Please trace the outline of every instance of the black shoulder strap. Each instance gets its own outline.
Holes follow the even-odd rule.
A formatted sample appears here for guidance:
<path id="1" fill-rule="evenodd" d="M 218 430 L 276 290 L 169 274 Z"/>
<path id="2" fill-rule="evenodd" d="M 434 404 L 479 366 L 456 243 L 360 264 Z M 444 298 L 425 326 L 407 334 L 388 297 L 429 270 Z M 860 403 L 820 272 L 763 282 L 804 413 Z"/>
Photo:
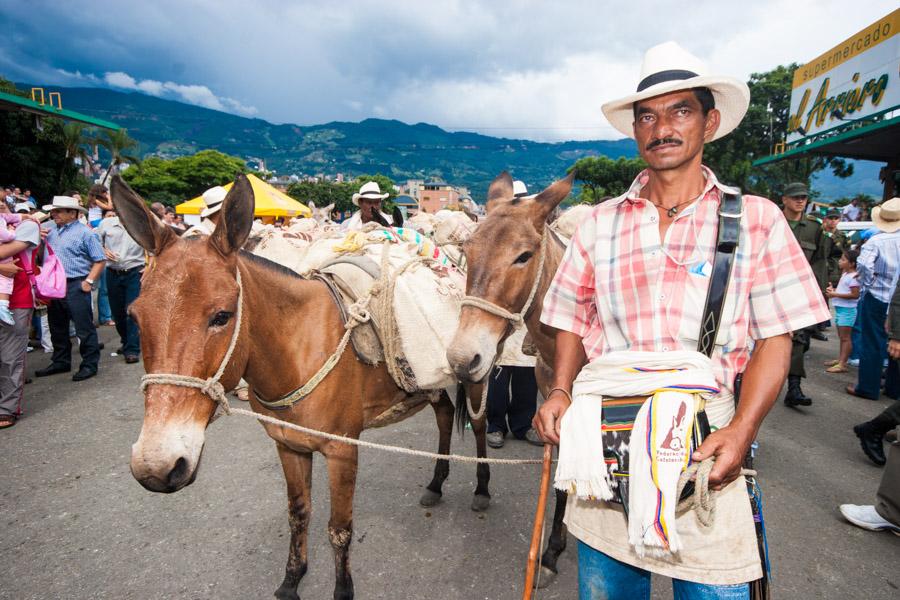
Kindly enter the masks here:
<path id="1" fill-rule="evenodd" d="M 725 298 L 731 275 L 735 253 L 739 242 L 741 218 L 743 214 L 742 196 L 738 194 L 723 194 L 719 207 L 719 219 L 716 249 L 705 308 L 702 317 L 700 334 L 698 340 L 698 351 L 711 357 L 714 350 Z"/>

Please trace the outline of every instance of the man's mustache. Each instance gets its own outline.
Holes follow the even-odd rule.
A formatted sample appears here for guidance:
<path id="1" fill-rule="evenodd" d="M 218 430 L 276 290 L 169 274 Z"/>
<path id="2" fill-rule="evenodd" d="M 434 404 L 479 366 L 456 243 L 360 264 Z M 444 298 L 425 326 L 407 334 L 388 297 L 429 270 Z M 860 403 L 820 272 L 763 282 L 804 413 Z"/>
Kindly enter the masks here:
<path id="1" fill-rule="evenodd" d="M 673 138 L 665 137 L 667 138 L 660 138 L 653 141 L 647 145 L 646 149 L 650 150 L 660 145 L 665 144 L 670 144 L 681 145 L 682 143 L 679 139 Z"/>

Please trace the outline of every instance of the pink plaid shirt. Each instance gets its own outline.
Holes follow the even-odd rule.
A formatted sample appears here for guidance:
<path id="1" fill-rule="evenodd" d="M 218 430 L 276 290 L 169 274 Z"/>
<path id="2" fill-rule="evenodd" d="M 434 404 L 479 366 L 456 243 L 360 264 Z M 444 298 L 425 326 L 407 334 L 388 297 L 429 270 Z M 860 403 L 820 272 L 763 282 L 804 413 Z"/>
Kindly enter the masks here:
<path id="1" fill-rule="evenodd" d="M 577 230 L 544 299 L 541 321 L 552 327 L 580 335 L 589 361 L 607 352 L 627 350 L 643 351 L 696 350 L 718 230 L 718 206 L 721 193 L 736 191 L 719 183 L 710 169 L 702 167 L 708 183 L 699 198 L 676 216 L 667 231 L 664 245 L 660 241 L 657 208 L 638 194 L 649 179 L 647 170 L 639 174 L 626 194 L 598 205 Z M 811 270 L 784 217 L 775 204 L 765 198 L 744 195 L 740 238 L 713 357 L 714 373 L 719 384 L 731 392 L 735 375 L 745 370 L 753 340 L 772 337 L 830 319 L 830 315 Z"/>

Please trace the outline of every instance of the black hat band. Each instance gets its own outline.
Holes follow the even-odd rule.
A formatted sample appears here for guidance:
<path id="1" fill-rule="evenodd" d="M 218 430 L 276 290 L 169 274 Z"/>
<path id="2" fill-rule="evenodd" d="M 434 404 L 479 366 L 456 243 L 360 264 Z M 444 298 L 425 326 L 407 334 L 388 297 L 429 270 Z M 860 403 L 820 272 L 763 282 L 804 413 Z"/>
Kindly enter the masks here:
<path id="1" fill-rule="evenodd" d="M 665 70 L 650 75 L 642 80 L 638 85 L 637 92 L 641 92 L 647 88 L 657 84 L 675 80 L 684 80 L 699 76 L 698 74 L 687 70 Z"/>

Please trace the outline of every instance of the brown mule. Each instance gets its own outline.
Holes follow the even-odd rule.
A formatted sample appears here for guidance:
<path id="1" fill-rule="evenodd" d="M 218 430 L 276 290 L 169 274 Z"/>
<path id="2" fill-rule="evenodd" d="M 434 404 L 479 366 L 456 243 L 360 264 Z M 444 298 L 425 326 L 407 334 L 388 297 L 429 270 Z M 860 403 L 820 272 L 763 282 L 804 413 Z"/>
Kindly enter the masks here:
<path id="1" fill-rule="evenodd" d="M 555 351 L 555 331 L 539 322 L 543 299 L 556 272 L 565 250 L 561 241 L 546 229 L 547 219 L 571 191 L 573 175 L 558 181 L 534 197 L 514 198 L 512 177 L 505 171 L 491 183 L 488 191 L 487 216 L 463 246 L 468 267 L 466 295 L 483 299 L 511 313 L 518 313 L 525 305 L 537 277 L 541 278 L 531 306 L 523 317 L 530 337 L 538 349 L 536 376 L 541 393 L 546 397 L 552 383 L 552 368 Z M 475 306 L 464 306 L 461 312 L 459 327 L 448 351 L 448 360 L 461 381 L 471 382 L 483 380 L 506 338 L 512 331 L 509 321 Z M 548 584 L 557 573 L 557 558 L 565 550 L 567 532 L 563 522 L 567 494 L 557 490 L 552 528 L 546 549 L 541 559 L 542 569 L 541 586 Z M 538 273 L 543 235 L 549 235 L 542 272 Z"/>
<path id="2" fill-rule="evenodd" d="M 140 327 L 144 364 L 148 373 L 185 375 L 205 379 L 217 372 L 234 333 L 239 300 L 237 277 L 239 271 L 243 288 L 241 327 L 232 356 L 220 380 L 226 390 L 233 389 L 242 376 L 250 383 L 250 403 L 253 411 L 320 430 L 356 438 L 366 426 L 393 423 L 414 414 L 429 404 L 429 394 L 408 395 L 396 385 L 384 366 L 366 366 L 349 350 L 313 392 L 285 410 L 269 411 L 256 398 L 276 399 L 305 384 L 337 346 L 345 329 L 337 308 L 324 283 L 304 279 L 283 267 L 240 250 L 250 231 L 255 206 L 248 179 L 240 175 L 225 200 L 219 225 L 209 238 L 180 239 L 151 214 L 142 199 L 117 176 L 112 181 L 112 198 L 123 225 L 135 240 L 157 258 L 144 276 L 141 295 L 129 308 Z M 331 508 L 328 531 L 334 554 L 336 581 L 333 598 L 349 599 L 354 596 L 348 556 L 352 534 L 352 507 L 357 469 L 357 448 L 264 423 L 267 434 L 275 441 L 287 484 L 291 538 L 285 577 L 274 596 L 284 599 L 299 599 L 296 588 L 307 569 L 307 532 L 311 508 L 312 452 L 324 454 L 327 463 Z M 147 490 L 172 493 L 191 483 L 196 475 L 206 430 L 217 404 L 198 389 L 153 382 L 145 391 L 145 413 L 140 437 L 132 448 L 131 469 L 134 476 Z M 455 408 L 445 391 L 433 405 L 440 432 L 438 452 L 448 454 Z M 439 460 L 422 504 L 437 502 L 449 470 L 447 460 Z M 473 509 L 484 510 L 489 502 L 487 465 L 479 465 Z M 486 456 L 485 420 L 474 423 L 478 456 Z M 467 386 L 476 406 L 481 398 L 481 386 Z M 465 417 L 465 400 L 457 398 L 457 414 Z M 301 330 L 282 325 L 290 320 L 295 322 L 302 315 Z"/>

